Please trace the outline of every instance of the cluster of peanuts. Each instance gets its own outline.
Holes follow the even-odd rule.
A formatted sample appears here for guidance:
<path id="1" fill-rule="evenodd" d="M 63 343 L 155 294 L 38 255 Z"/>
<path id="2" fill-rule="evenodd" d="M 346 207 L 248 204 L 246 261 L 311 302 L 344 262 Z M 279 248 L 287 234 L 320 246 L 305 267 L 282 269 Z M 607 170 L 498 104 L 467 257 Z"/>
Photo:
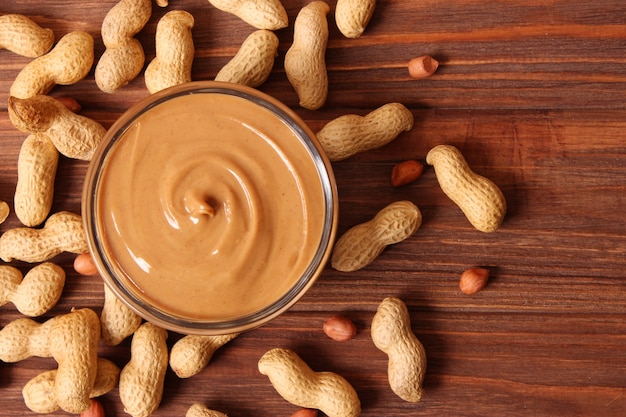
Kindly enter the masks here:
<path id="1" fill-rule="evenodd" d="M 158 21 L 155 37 L 156 57 L 146 65 L 142 44 L 135 38 L 152 16 L 152 0 L 121 0 L 105 15 L 101 30 L 105 51 L 96 64 L 93 38 L 84 31 L 69 32 L 54 45 L 53 33 L 21 15 L 0 15 L 0 47 L 34 59 L 20 71 L 9 91 L 8 112 L 14 127 L 27 134 L 18 157 L 18 177 L 13 208 L 23 226 L 5 231 L 0 238 L 0 258 L 6 262 L 17 260 L 38 264 L 25 275 L 12 266 L 0 265 L 0 304 L 11 302 L 24 317 L 11 322 L 0 331 L 0 360 L 13 363 L 32 356 L 53 357 L 59 368 L 39 374 L 27 383 L 23 390 L 25 405 L 34 412 L 49 413 L 61 409 L 72 414 L 103 415 L 102 406 L 92 398 L 104 395 L 117 386 L 125 411 L 135 417 L 151 415 L 160 405 L 167 365 L 181 378 L 191 378 L 207 366 L 214 352 L 239 334 L 216 336 L 185 335 L 167 351 L 167 331 L 143 320 L 126 306 L 104 285 L 104 304 L 100 317 L 87 307 L 38 323 L 32 319 L 49 311 L 61 297 L 66 273 L 50 260 L 63 251 L 76 254 L 74 268 L 81 274 L 97 274 L 87 248 L 80 214 L 65 212 L 50 214 L 59 155 L 89 161 L 107 130 L 96 121 L 77 114 L 81 107 L 71 99 L 57 99 L 47 95 L 57 85 L 71 85 L 85 78 L 95 63 L 95 81 L 100 90 L 111 95 L 136 78 L 145 66 L 144 79 L 150 93 L 191 81 L 191 70 L 195 52 L 192 36 L 193 16 L 184 10 L 171 10 Z M 331 417 L 356 417 L 362 412 L 358 395 L 348 381 L 334 372 L 315 372 L 293 351 L 275 347 L 261 357 L 257 366 L 284 399 L 302 408 L 301 414 L 322 412 Z M 236 16 L 256 29 L 245 40 L 236 54 L 217 74 L 214 80 L 258 87 L 268 79 L 279 47 L 274 31 L 288 26 L 287 14 L 280 0 L 208 0 L 216 8 Z M 294 22 L 293 41 L 284 58 L 284 71 L 303 108 L 314 110 L 323 107 L 329 91 L 325 60 L 330 6 L 323 0 L 315 0 L 302 7 Z M 381 302 L 371 322 L 371 337 L 375 346 L 389 356 L 388 379 L 392 391 L 407 402 L 419 402 L 427 363 L 424 348 L 412 331 L 407 307 L 402 300 L 390 296 Z M 433 166 L 442 191 L 461 209 L 473 227 L 482 232 L 492 232 L 499 228 L 507 209 L 503 194 L 493 182 L 471 170 L 458 148 L 440 144 L 427 153 L 426 162 Z M 336 241 L 330 264 L 337 271 L 350 272 L 366 267 L 390 245 L 401 242 L 416 233 L 423 221 L 419 208 L 407 199 L 389 204 L 367 222 L 350 228 Z M 380 148 L 413 127 L 413 114 L 401 103 L 388 103 L 365 115 L 347 114 L 329 122 L 315 134 L 331 162 L 339 162 L 361 152 Z M 347 39 L 362 36 L 374 12 L 375 0 L 337 0 L 335 15 L 336 26 Z M 97 354 L 99 343 L 115 346 L 132 336 L 130 361 L 122 368 Z M 328 337 L 345 342 L 356 334 L 354 323 L 342 316 L 332 316 L 323 326 Z M 401 186 L 420 178 L 424 165 L 413 159 L 397 165 L 392 172 L 392 185 Z M 416 79 L 433 75 L 439 65 L 432 57 L 422 56 L 409 61 L 409 74 Z M 479 291 L 486 283 L 488 271 L 472 267 L 461 279 L 461 289 L 467 293 Z M 186 416 L 226 416 L 201 404 L 191 405 Z M 9 216 L 9 204 L 0 201 L 0 224 Z M 167 0 L 156 0 L 157 6 L 167 7 Z"/>

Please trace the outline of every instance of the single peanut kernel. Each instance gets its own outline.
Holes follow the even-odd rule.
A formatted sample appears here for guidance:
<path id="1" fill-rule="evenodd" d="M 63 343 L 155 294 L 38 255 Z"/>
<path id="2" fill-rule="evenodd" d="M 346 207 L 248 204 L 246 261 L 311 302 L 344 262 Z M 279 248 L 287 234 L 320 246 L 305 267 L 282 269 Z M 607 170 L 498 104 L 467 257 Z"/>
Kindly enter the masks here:
<path id="1" fill-rule="evenodd" d="M 55 97 L 55 99 L 63 104 L 66 108 L 74 113 L 79 113 L 82 108 L 82 107 L 78 101 L 71 97 Z"/>
<path id="2" fill-rule="evenodd" d="M 462 273 L 459 284 L 461 291 L 466 294 L 473 294 L 478 292 L 483 289 L 486 285 L 488 281 L 489 275 L 489 270 L 484 268 L 477 267 L 473 267 L 466 270 Z"/>
<path id="3" fill-rule="evenodd" d="M 84 253 L 77 256 L 74 260 L 73 266 L 75 271 L 80 274 L 88 276 L 93 275 L 97 275 L 98 271 L 94 262 L 90 254 L 88 253 Z"/>
<path id="4" fill-rule="evenodd" d="M 92 399 L 94 398 L 90 399 L 90 408 L 80 414 L 80 417 L 105 417 L 104 409 L 103 408 L 99 401 Z"/>
<path id="5" fill-rule="evenodd" d="M 415 160 L 408 160 L 398 164 L 393 167 L 391 174 L 391 182 L 393 186 L 400 186 L 405 185 L 418 179 L 422 174 L 424 169 L 424 165 L 420 162 Z"/>
<path id="6" fill-rule="evenodd" d="M 324 322 L 323 329 L 326 335 L 333 340 L 341 342 L 351 340 L 357 333 L 356 325 L 348 318 L 340 315 L 333 315 Z"/>
<path id="7" fill-rule="evenodd" d="M 317 417 L 318 415 L 318 410 L 314 409 L 304 408 L 302 408 L 291 415 L 291 417 Z"/>
<path id="8" fill-rule="evenodd" d="M 424 55 L 419 57 L 414 58 L 409 61 L 408 66 L 409 75 L 413 78 L 418 79 L 429 77 L 435 73 L 439 65 L 438 61 L 432 57 L 427 55 Z"/>

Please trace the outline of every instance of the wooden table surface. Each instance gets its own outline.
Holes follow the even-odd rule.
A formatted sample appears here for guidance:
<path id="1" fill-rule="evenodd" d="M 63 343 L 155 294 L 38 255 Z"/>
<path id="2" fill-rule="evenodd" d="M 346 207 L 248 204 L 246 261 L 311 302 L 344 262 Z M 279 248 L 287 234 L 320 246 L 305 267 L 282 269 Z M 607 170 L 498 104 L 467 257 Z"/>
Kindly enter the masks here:
<path id="1" fill-rule="evenodd" d="M 291 310 L 264 326 L 243 334 L 218 351 L 207 368 L 190 379 L 179 379 L 168 369 L 163 400 L 155 416 L 182 416 L 193 402 L 201 402 L 232 417 L 288 416 L 299 409 L 282 399 L 256 367 L 261 354 L 274 347 L 292 348 L 317 371 L 335 371 L 351 382 L 361 398 L 363 416 L 626 416 L 626 139 L 626 3 L 621 0 L 592 1 L 564 0 L 463 0 L 433 1 L 379 0 L 372 22 L 360 39 L 343 38 L 329 13 L 330 38 L 326 55 L 331 89 L 325 107 L 316 111 L 302 110 L 283 70 L 283 57 L 292 40 L 294 18 L 306 1 L 284 0 L 291 26 L 277 32 L 281 42 L 272 75 L 260 89 L 284 101 L 315 130 L 336 116 L 348 113 L 364 114 L 388 102 L 402 102 L 414 113 L 415 126 L 388 145 L 334 164 L 340 203 L 339 233 L 369 219 L 387 203 L 404 198 L 415 202 L 423 213 L 423 225 L 412 238 L 386 249 L 374 263 L 355 273 L 340 273 L 328 267 L 311 290 Z M 392 166 L 405 159 L 424 160 L 429 148 L 444 143 L 458 146 L 472 167 L 501 186 L 509 207 L 501 229 L 488 235 L 473 229 L 458 208 L 442 193 L 431 166 L 415 183 L 395 189 L 389 182 Z M 401 297 L 409 308 L 413 330 L 426 349 L 428 360 L 423 401 L 414 405 L 392 394 L 386 376 L 387 356 L 372 345 L 369 327 L 378 304 L 387 296 Z M 193 80 L 212 79 L 254 28 L 200 0 L 173 0 L 165 10 L 155 6 L 150 22 L 138 35 L 149 61 L 154 55 L 154 33 L 159 18 L 170 9 L 184 9 L 195 15 Z M 104 52 L 99 26 L 114 0 L 26 0 L 1 2 L 0 14 L 21 13 L 54 31 L 57 40 L 69 31 L 84 30 L 94 36 L 96 59 Z M 12 206 L 18 151 L 26 135 L 16 130 L 7 118 L 6 105 L 12 80 L 30 59 L 0 49 L 0 198 Z M 108 127 L 133 103 L 148 94 L 142 75 L 113 95 L 101 92 L 96 86 L 92 70 L 86 78 L 73 86 L 57 86 L 49 95 L 73 97 L 82 105 L 81 113 Z M 33 358 L 14 364 L 0 364 L 0 416 L 32 415 L 22 400 L 21 389 L 32 376 L 56 366 L 52 359 Z M 71 267 L 75 255 L 63 254 L 54 259 L 68 272 L 64 293 L 58 305 L 37 320 L 42 321 L 76 307 L 102 308 L 103 294 L 101 278 L 78 276 Z M 57 176 L 53 210 L 80 211 L 80 195 L 87 163 L 61 157 Z M 337 312 L 351 318 L 358 327 L 357 337 L 343 344 L 327 338 L 321 329 L 325 319 Z M 471 266 L 489 267 L 492 276 L 486 288 L 473 296 L 460 293 L 458 283 L 461 272 Z M 407 76 L 407 60 L 425 53 L 441 62 L 436 75 L 418 81 Z M 130 339 L 115 347 L 100 346 L 100 354 L 122 367 L 129 358 Z M 108 416 L 125 416 L 117 389 L 100 398 Z M 0 308 L 0 326 L 21 316 L 10 303 Z M 20 225 L 13 211 L 0 232 Z M 26 272 L 32 265 L 15 261 L 11 264 Z M 169 345 L 181 336 L 170 332 Z M 337 1 L 329 0 L 333 12 Z"/>

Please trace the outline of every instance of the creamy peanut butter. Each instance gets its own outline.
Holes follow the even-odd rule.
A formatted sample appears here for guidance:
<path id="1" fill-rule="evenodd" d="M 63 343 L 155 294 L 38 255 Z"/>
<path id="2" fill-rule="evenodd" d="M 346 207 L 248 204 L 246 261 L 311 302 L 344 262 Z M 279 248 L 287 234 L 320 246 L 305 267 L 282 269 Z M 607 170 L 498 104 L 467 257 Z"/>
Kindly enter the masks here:
<path id="1" fill-rule="evenodd" d="M 125 286 L 142 300 L 169 314 L 189 319 L 218 320 L 234 319 L 261 310 L 284 295 L 304 273 L 319 247 L 324 227 L 325 200 L 319 174 L 310 153 L 289 126 L 266 108 L 240 97 L 227 94 L 212 93 L 184 95 L 165 101 L 136 118 L 108 153 L 101 176 L 97 199 L 97 224 L 102 231 L 101 244 Z"/>

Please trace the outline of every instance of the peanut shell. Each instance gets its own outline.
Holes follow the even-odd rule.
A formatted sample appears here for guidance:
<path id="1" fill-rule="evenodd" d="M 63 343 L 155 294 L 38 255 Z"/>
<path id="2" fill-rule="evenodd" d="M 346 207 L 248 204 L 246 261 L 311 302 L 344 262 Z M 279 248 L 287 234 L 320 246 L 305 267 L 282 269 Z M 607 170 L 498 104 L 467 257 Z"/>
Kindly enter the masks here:
<path id="1" fill-rule="evenodd" d="M 169 12 L 160 19 L 157 25 L 155 45 L 156 51 L 156 56 L 148 65 L 145 71 L 145 82 L 149 92 L 154 93 L 163 89 L 191 81 L 191 72 L 195 49 L 191 32 L 194 25 L 194 17 L 189 13 L 182 10 L 174 10 Z"/>
<path id="2" fill-rule="evenodd" d="M 422 215 L 418 208 L 411 201 L 402 200 L 390 204 L 378 212 L 372 220 L 352 227 L 339 238 L 335 244 L 331 258 L 331 265 L 334 269 L 345 272 L 355 271 L 363 268 L 375 260 L 388 245 L 398 243 L 413 235 L 421 225 Z"/>
<path id="3" fill-rule="evenodd" d="M 422 386 L 427 366 L 425 349 L 412 331 L 410 323 L 410 317 L 404 302 L 398 298 L 388 297 L 381 302 L 372 321 L 371 328 L 371 337 L 376 347 L 388 355 L 388 379 L 392 391 L 402 399 L 408 402 L 419 402 L 423 394 Z"/>
<path id="4" fill-rule="evenodd" d="M 138 315 L 119 299 L 105 283 L 104 288 L 104 304 L 102 309 L 100 318 L 101 324 L 101 337 L 104 343 L 109 346 L 114 346 L 118 345 L 129 336 L 133 334 L 138 329 L 142 322 L 142 318 Z"/>
<path id="5" fill-rule="evenodd" d="M 458 148 L 450 145 L 438 145 L 429 151 L 426 158 L 427 163 L 434 167 L 437 179 L 442 190 L 462 211 L 471 224 L 477 229 L 483 232 L 493 232 L 499 228 L 505 216 L 507 207 L 504 195 L 495 183 L 485 177 L 473 172 Z"/>
<path id="6" fill-rule="evenodd" d="M 333 372 L 315 372 L 294 352 L 288 349 L 274 348 L 265 353 L 258 362 L 258 368 L 261 374 L 266 375 L 278 393 L 287 401 L 297 406 L 305 408 L 318 409 L 329 417 L 355 417 L 361 414 L 361 404 L 356 392 L 350 383 L 343 377 Z"/>
<path id="7" fill-rule="evenodd" d="M 389 143 L 404 131 L 408 131 L 412 129 L 414 122 L 414 118 L 411 112 L 403 105 L 399 103 L 388 103 L 372 111 L 364 116 L 353 114 L 343 115 L 327 123 L 316 135 L 329 160 L 333 162 L 340 161 L 362 152 L 379 148 Z"/>
<path id="8" fill-rule="evenodd" d="M 325 57 L 329 34 L 327 17 L 330 7 L 326 2 L 317 0 L 309 3 L 300 10 L 294 23 L 293 43 L 286 53 L 284 60 L 284 68 L 288 79 L 298 96 L 300 106 L 310 110 L 320 109 L 326 101 L 328 93 L 328 78 Z"/>
<path id="9" fill-rule="evenodd" d="M 288 18 L 287 13 L 280 0 L 209 0 L 209 3 L 218 9 L 236 16 L 250 25 L 258 29 L 275 30 L 281 29 L 287 27 L 288 23 Z"/>
<path id="10" fill-rule="evenodd" d="M 278 38 L 274 33 L 268 30 L 257 30 L 248 36 L 244 41 L 236 55 L 219 71 L 215 78 L 215 81 L 229 82 L 253 87 L 257 87 L 263 84 L 269 76 L 273 67 L 279 43 Z"/>
<path id="11" fill-rule="evenodd" d="M 168 336 L 167 331 L 147 322 L 140 326 L 134 334 L 131 344 L 131 359 L 121 371 L 119 383 L 119 390 L 120 398 L 124 406 L 124 411 L 134 417 L 148 417 L 157 410 L 162 398 L 164 381 L 168 363 L 168 348 L 165 342 Z"/>
<path id="12" fill-rule="evenodd" d="M 33 58 L 39 57 L 49 51 L 54 42 L 54 32 L 50 29 L 41 27 L 28 17 L 20 14 L 5 14 L 0 17 L 0 49 L 6 49 L 23 56 Z"/>
<path id="13" fill-rule="evenodd" d="M 38 133 L 43 134 L 48 137 L 60 153 L 69 158 L 84 160 L 90 160 L 99 144 L 106 133 L 106 129 L 101 124 L 90 118 L 76 114 L 56 99 L 46 95 L 38 95 L 25 99 L 10 97 L 8 101 L 8 111 L 10 120 L 17 129 L 31 134 Z"/>
<path id="14" fill-rule="evenodd" d="M 179 378 L 188 378 L 197 374 L 208 365 L 215 351 L 238 336 L 237 332 L 232 334 L 212 336 L 188 335 L 178 340 L 172 347 L 170 354 L 170 366 Z"/>
<path id="15" fill-rule="evenodd" d="M 356 38 L 360 37 L 366 28 L 373 15 L 376 4 L 376 0 L 338 0 L 336 5 L 335 18 L 337 26 L 341 33 L 348 38 Z"/>
<path id="16" fill-rule="evenodd" d="M 102 23 L 101 36 L 106 49 L 96 65 L 94 76 L 97 86 L 106 93 L 113 93 L 137 77 L 142 70 L 145 60 L 145 55 L 142 44 L 134 36 L 141 31 L 151 17 L 152 11 L 152 0 L 121 0 L 109 10 Z"/>
<path id="17" fill-rule="evenodd" d="M 65 211 L 61 211 L 51 215 L 41 229 L 22 227 L 14 228 L 4 232 L 0 238 L 0 259 L 6 262 L 17 260 L 33 263 L 48 261 L 62 252 L 81 253 L 87 252 L 88 248 L 80 215 Z"/>
<path id="18" fill-rule="evenodd" d="M 18 177 L 14 199 L 14 209 L 17 216 L 23 225 L 30 227 L 37 226 L 44 222 L 48 215 L 52 206 L 54 193 L 54 185 L 58 163 L 59 153 L 56 147 L 46 134 L 31 134 L 23 141 L 18 158 Z"/>
<path id="19" fill-rule="evenodd" d="M 10 96 L 24 99 L 37 95 L 46 95 L 57 85 L 72 85 L 85 78 L 91 69 L 94 61 L 94 41 L 91 35 L 83 31 L 75 31 L 64 35 L 49 52 L 28 63 L 18 74 L 10 88 Z"/>

